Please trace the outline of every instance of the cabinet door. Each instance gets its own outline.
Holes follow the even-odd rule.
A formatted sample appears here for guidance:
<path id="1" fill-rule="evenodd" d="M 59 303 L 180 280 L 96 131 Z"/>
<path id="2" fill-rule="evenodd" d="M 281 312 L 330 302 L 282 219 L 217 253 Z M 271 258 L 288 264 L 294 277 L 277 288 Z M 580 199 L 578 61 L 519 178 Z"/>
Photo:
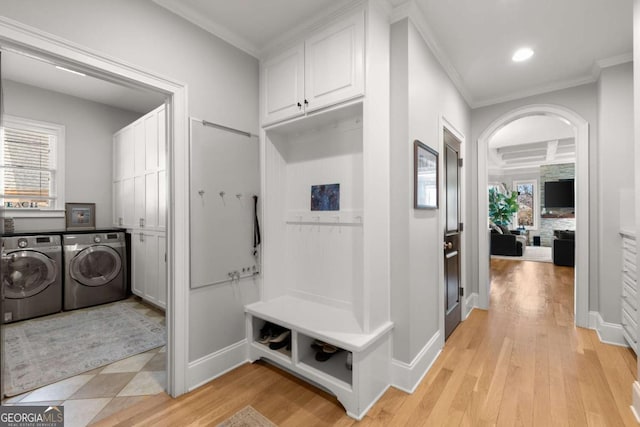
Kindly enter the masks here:
<path id="1" fill-rule="evenodd" d="M 145 192 L 144 228 L 158 228 L 158 173 L 154 171 L 155 172 L 150 172 L 145 175 Z"/>
<path id="2" fill-rule="evenodd" d="M 124 226 L 123 195 L 122 186 L 123 188 L 123 181 L 115 181 L 112 186 L 113 202 L 113 226 L 120 227 Z"/>
<path id="3" fill-rule="evenodd" d="M 113 145 L 112 143 L 113 151 L 112 155 L 113 161 L 112 180 L 115 181 L 121 180 L 123 177 L 123 170 L 122 172 L 123 165 L 121 160 L 123 155 L 122 150 L 122 132 L 121 132 L 113 136 Z"/>
<path id="4" fill-rule="evenodd" d="M 146 286 L 145 279 L 146 245 L 144 234 L 140 231 L 133 233 L 131 238 L 132 254 L 131 276 L 132 280 L 131 287 L 133 293 L 138 296 L 144 298 L 146 297 L 145 290 Z"/>
<path id="5" fill-rule="evenodd" d="M 304 88 L 304 45 L 300 44 L 295 47 L 269 59 L 263 62 L 261 67 L 262 107 L 262 119 L 263 125 L 269 124 L 303 114 Z"/>
<path id="6" fill-rule="evenodd" d="M 120 132 L 117 137 L 118 141 L 116 145 L 115 161 L 116 163 L 115 167 L 118 172 L 116 175 L 116 179 L 127 178 L 134 176 L 134 152 L 133 127 L 127 127 Z"/>
<path id="7" fill-rule="evenodd" d="M 158 236 L 157 244 L 158 243 L 158 278 L 157 282 L 158 284 L 158 293 L 157 295 L 158 305 L 163 308 L 166 308 L 167 294 L 167 279 L 166 256 L 166 238 L 164 232 Z"/>
<path id="8" fill-rule="evenodd" d="M 145 297 L 151 302 L 158 305 L 159 293 L 158 273 L 159 269 L 158 248 L 158 233 L 145 233 L 145 256 L 144 260 L 145 282 L 146 285 L 145 290 Z"/>
<path id="9" fill-rule="evenodd" d="M 161 171 L 166 169 L 166 152 L 167 148 L 166 143 L 166 118 L 165 109 L 164 107 L 159 110 L 157 115 L 158 117 L 157 121 L 158 127 L 158 167 Z"/>
<path id="10" fill-rule="evenodd" d="M 143 176 L 145 172 L 146 168 L 145 161 L 145 133 L 144 120 L 136 122 L 133 126 L 133 134 L 134 156 L 134 166 L 133 175 L 137 177 L 138 176 Z"/>
<path id="11" fill-rule="evenodd" d="M 148 172 L 157 170 L 158 166 L 158 125 L 157 112 L 153 112 L 144 119 L 145 157 L 145 171 Z"/>
<path id="12" fill-rule="evenodd" d="M 121 200 L 122 206 L 121 210 L 123 215 L 123 222 L 122 227 L 129 228 L 137 227 L 136 223 L 135 202 L 135 181 L 133 177 L 122 179 L 121 190 Z"/>
<path id="13" fill-rule="evenodd" d="M 307 112 L 341 102 L 364 94 L 364 12 L 360 12 L 313 35 L 305 41 L 305 98 L 308 103 L 305 108 Z"/>
<path id="14" fill-rule="evenodd" d="M 145 203 L 146 199 L 145 190 L 145 175 L 143 174 L 140 176 L 136 176 L 134 179 L 134 215 L 133 228 L 140 228 L 145 227 Z"/>
<path id="15" fill-rule="evenodd" d="M 158 172 L 158 228 L 162 230 L 166 229 L 166 219 L 167 195 L 166 190 L 167 184 L 166 179 L 166 171 L 162 170 Z"/>

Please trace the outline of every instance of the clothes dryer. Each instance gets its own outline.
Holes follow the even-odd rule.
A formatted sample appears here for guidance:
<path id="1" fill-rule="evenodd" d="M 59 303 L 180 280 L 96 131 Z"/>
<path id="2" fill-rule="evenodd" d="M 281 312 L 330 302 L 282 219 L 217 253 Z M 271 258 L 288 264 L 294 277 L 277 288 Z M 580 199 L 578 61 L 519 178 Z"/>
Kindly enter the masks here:
<path id="1" fill-rule="evenodd" d="M 63 247 L 65 262 L 65 274 L 63 308 L 69 310 L 112 302 L 127 298 L 126 249 L 125 233 L 121 232 L 109 232 L 107 233 L 70 234 L 63 235 Z"/>
<path id="2" fill-rule="evenodd" d="M 62 277 L 63 265 L 62 260 L 61 237 L 57 235 L 34 235 L 32 236 L 11 236 L 2 238 L 1 270 L 2 286 L 2 291 L 4 299 L 4 314 L 3 323 L 7 323 L 60 312 L 62 308 Z"/>

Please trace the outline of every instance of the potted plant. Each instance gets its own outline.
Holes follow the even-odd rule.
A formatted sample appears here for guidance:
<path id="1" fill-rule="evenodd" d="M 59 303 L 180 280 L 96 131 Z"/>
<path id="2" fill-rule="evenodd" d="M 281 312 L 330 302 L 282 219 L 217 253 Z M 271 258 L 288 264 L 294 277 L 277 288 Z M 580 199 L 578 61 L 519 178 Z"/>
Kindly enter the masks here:
<path id="1" fill-rule="evenodd" d="M 489 217 L 491 221 L 497 225 L 508 226 L 512 221 L 515 215 L 518 211 L 518 204 L 517 199 L 518 195 L 517 191 L 502 192 L 497 188 L 493 187 L 489 189 Z M 503 188 L 507 188 L 506 187 L 503 183 Z"/>

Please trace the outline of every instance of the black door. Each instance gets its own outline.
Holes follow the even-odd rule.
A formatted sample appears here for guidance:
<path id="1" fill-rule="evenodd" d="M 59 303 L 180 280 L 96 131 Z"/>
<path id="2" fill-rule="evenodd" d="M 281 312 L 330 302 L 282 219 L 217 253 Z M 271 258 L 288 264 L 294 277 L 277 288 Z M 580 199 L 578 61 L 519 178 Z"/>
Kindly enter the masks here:
<path id="1" fill-rule="evenodd" d="M 444 242 L 444 269 L 445 301 L 445 340 L 449 336 L 461 321 L 460 261 L 461 255 L 460 235 L 461 231 L 460 222 L 460 154 L 460 141 L 445 128 L 444 133 L 444 167 L 445 189 L 445 204 L 446 214 Z"/>

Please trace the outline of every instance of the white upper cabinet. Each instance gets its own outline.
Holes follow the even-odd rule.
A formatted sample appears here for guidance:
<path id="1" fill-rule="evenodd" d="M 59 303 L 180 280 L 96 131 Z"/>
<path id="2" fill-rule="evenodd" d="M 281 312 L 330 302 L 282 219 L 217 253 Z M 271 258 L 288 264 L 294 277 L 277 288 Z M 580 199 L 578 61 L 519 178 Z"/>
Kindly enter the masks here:
<path id="1" fill-rule="evenodd" d="M 123 129 L 114 135 L 114 186 L 114 216 L 113 221 L 114 225 L 131 229 L 144 228 L 160 231 L 166 229 L 166 176 L 165 165 L 166 161 L 165 114 L 163 105 Z"/>
<path id="2" fill-rule="evenodd" d="M 312 34 L 301 43 L 262 62 L 261 66 L 262 122 L 264 126 L 295 117 L 363 95 L 365 86 L 364 59 L 365 30 L 364 25 L 364 10 Z"/>
<path id="3" fill-rule="evenodd" d="M 262 66 L 262 74 L 263 118 L 263 124 L 272 123 L 303 114 L 304 90 L 304 44 L 299 45 L 264 62 Z"/>
<path id="4" fill-rule="evenodd" d="M 306 111 L 308 112 L 347 100 L 364 94 L 364 16 L 362 12 L 323 30 L 305 40 L 305 91 Z"/>

